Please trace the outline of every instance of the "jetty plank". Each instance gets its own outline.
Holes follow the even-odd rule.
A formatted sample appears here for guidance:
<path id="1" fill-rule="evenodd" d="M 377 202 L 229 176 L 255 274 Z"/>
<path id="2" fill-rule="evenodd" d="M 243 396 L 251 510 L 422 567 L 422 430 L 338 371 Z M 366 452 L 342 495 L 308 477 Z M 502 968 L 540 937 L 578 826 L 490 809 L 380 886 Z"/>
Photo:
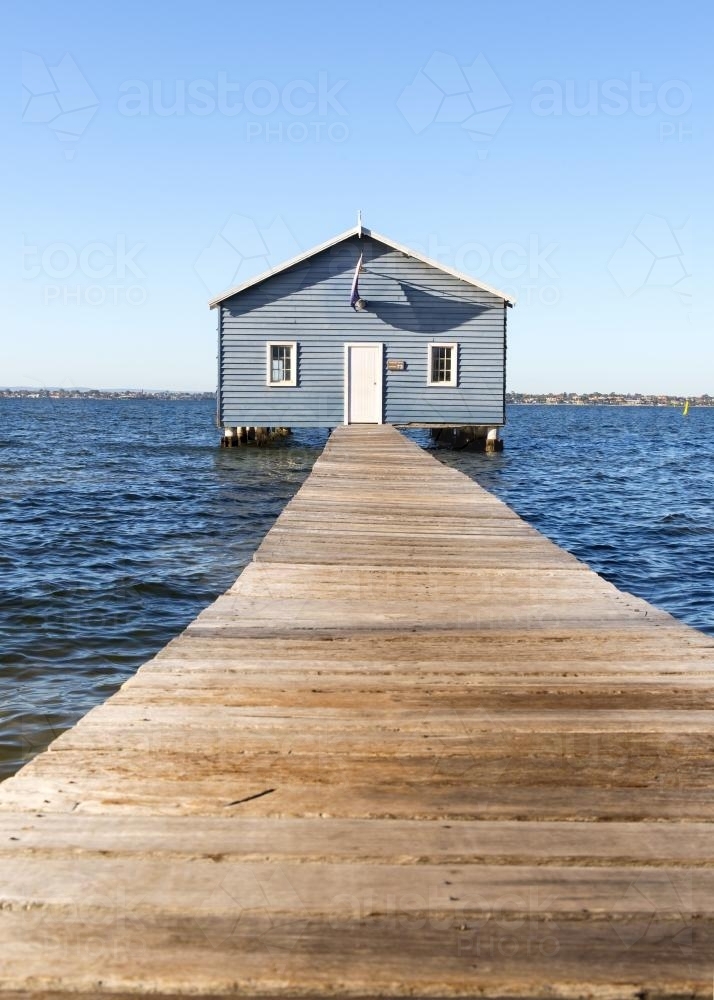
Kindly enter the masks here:
<path id="1" fill-rule="evenodd" d="M 532 998 L 710 997 L 714 962 L 714 640 L 603 580 L 463 475 L 443 465 L 389 426 L 336 429 L 308 479 L 283 512 L 236 583 L 117 692 L 0 787 L 0 997 L 141 996 Z"/>

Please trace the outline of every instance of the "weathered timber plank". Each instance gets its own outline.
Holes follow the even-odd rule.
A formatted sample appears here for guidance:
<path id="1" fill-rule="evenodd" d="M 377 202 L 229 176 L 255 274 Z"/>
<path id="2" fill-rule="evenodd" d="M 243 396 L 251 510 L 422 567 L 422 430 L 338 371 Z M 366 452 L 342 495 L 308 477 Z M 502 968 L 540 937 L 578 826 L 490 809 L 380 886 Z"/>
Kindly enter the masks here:
<path id="1" fill-rule="evenodd" d="M 143 778 L 136 772 L 147 755 L 122 755 L 120 759 L 100 754 L 64 755 L 29 775 L 27 784 L 9 784 L 0 804 L 0 812 L 23 810 L 38 816 L 54 813 L 175 816 L 304 817 L 378 819 L 504 820 L 561 821 L 609 823 L 614 820 L 657 822 L 663 820 L 686 822 L 714 821 L 714 795 L 711 788 L 676 784 L 659 788 L 653 780 L 657 772 L 637 776 L 621 787 L 593 787 L 574 768 L 574 773 L 559 774 L 551 785 L 509 785 L 502 766 L 489 774 L 466 775 L 449 782 L 439 775 L 411 778 L 409 783 L 374 783 L 373 768 L 361 767 L 355 776 L 350 769 L 334 770 L 322 783 L 311 775 L 301 782 L 295 773 L 271 773 L 265 759 L 261 768 L 226 765 L 222 770 L 220 761 L 206 760 L 204 756 L 168 757 Z M 72 777 L 78 766 L 84 769 L 81 779 Z M 483 785 L 479 781 L 495 779 L 497 784 Z M 566 783 L 581 778 L 580 786 Z"/>
<path id="2" fill-rule="evenodd" d="M 222 861 L 226 859 L 328 862 L 347 861 L 358 855 L 365 861 L 407 865 L 449 863 L 556 864 L 577 863 L 631 865 L 638 863 L 714 866 L 714 844 L 709 823 L 689 823 L 683 838 L 681 823 L 590 823 L 509 821 L 369 820 L 192 817 L 83 816 L 76 813 L 35 815 L 0 813 L 0 854 L 25 854 L 40 860 L 47 855 L 101 854 L 111 851 L 114 856 L 174 856 Z"/>
<path id="3" fill-rule="evenodd" d="M 505 505 L 386 426 L 339 429 L 237 583 L 110 698 L 0 788 L 0 997 L 156 996 L 332 997 L 637 998 L 710 996 L 714 927 L 714 641 L 631 595 L 620 592 L 534 530 Z"/>
<path id="4" fill-rule="evenodd" d="M 712 923 L 694 919 L 690 925 L 679 909 L 656 915 L 581 919 L 497 916 L 487 921 L 441 913 L 381 914 L 327 921 L 320 915 L 252 912 L 246 914 L 166 913 L 160 920 L 155 912 L 110 902 L 104 910 L 0 912 L 0 930 L 8 944 L 4 996 L 14 998 L 42 995 L 43 1000 L 67 998 L 67 982 L 76 982 L 76 993 L 122 1000 L 141 994 L 171 998 L 200 995 L 208 997 L 303 998 L 429 997 L 437 1000 L 478 996 L 504 1000 L 549 997 L 601 1000 L 663 1000 L 710 1000 L 711 984 Z M 34 969 L 37 985 L 27 985 L 27 967 Z M 45 944 L 39 954 L 31 944 L 40 936 Z M 420 993 L 412 991 L 417 969 Z"/>

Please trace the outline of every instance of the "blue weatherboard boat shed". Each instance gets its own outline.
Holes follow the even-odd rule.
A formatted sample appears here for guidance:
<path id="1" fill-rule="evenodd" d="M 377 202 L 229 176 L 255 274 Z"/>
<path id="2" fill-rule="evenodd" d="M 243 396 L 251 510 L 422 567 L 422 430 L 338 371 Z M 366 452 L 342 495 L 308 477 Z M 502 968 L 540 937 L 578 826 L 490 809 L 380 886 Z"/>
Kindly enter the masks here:
<path id="1" fill-rule="evenodd" d="M 223 431 L 223 444 L 263 439 L 278 430 L 299 427 L 332 427 L 344 423 L 388 423 L 402 427 L 418 427 L 483 441 L 492 451 L 499 446 L 498 429 L 505 423 L 505 370 L 507 312 L 513 298 L 359 225 L 333 239 L 213 299 L 209 305 L 218 311 L 218 425 Z"/>

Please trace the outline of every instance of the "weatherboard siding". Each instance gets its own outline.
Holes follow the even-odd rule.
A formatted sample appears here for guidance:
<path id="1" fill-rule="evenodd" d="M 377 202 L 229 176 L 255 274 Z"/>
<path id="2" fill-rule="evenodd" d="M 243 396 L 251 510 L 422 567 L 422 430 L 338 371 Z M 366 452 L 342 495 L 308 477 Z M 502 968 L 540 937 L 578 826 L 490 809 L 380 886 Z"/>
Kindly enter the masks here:
<path id="1" fill-rule="evenodd" d="M 225 426 L 336 426 L 344 420 L 344 344 L 351 342 L 384 343 L 384 421 L 393 424 L 503 424 L 504 410 L 505 307 L 502 299 L 371 239 L 354 237 L 227 300 L 220 305 L 219 386 L 219 421 Z M 297 386 L 291 388 L 266 386 L 266 343 L 272 339 L 298 342 Z M 458 343 L 458 385 L 453 388 L 427 385 L 427 345 L 431 342 Z M 349 307 L 351 282 L 360 252 L 365 253 L 359 292 L 369 305 L 363 313 Z M 405 360 L 406 371 L 386 372 L 387 358 Z"/>

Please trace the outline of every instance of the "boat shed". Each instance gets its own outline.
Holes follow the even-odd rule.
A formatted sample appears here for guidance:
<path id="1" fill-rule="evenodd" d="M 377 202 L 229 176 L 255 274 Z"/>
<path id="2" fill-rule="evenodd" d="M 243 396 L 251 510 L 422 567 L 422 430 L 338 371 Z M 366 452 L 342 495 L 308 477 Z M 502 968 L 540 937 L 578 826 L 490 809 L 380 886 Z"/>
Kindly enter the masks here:
<path id="1" fill-rule="evenodd" d="M 508 295 L 426 257 L 360 225 L 213 299 L 209 305 L 218 311 L 218 421 L 225 445 L 263 438 L 278 429 L 388 423 L 399 427 L 428 428 L 483 441 L 491 451 L 499 447 L 498 430 L 505 423 L 505 372 L 507 312 L 513 301 Z"/>

